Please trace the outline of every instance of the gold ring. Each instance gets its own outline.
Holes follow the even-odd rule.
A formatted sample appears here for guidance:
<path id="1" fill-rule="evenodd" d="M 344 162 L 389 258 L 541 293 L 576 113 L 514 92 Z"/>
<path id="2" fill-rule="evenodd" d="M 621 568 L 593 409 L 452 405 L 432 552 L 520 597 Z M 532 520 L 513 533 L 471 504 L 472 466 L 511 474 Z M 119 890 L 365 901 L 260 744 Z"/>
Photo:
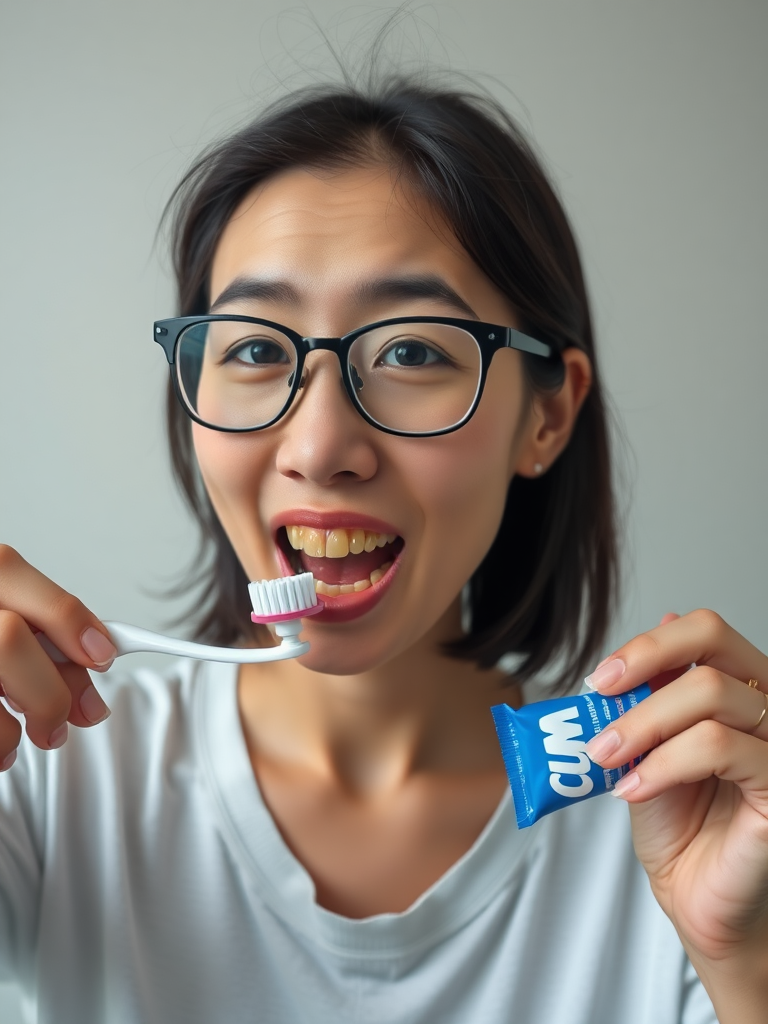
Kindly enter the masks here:
<path id="1" fill-rule="evenodd" d="M 750 678 L 748 681 L 747 685 L 751 688 L 756 689 L 758 688 L 758 682 L 755 678 Z"/>
<path id="2" fill-rule="evenodd" d="M 768 711 L 768 693 L 763 693 L 765 703 L 761 713 L 757 721 L 750 731 L 754 733 L 761 724 L 766 715 Z"/>

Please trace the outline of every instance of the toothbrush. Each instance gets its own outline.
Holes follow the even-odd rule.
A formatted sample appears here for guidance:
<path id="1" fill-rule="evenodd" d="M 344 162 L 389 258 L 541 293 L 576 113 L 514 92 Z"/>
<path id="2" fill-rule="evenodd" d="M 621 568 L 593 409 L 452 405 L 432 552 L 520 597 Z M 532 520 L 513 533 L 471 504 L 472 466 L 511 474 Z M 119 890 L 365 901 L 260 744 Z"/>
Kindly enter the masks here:
<path id="1" fill-rule="evenodd" d="M 319 613 L 325 605 L 317 599 L 312 573 L 304 573 L 280 579 L 249 583 L 249 592 L 253 606 L 252 621 L 262 624 L 273 623 L 281 642 L 279 646 L 268 648 L 226 648 L 206 645 L 170 637 L 125 623 L 105 620 L 104 623 L 117 650 L 117 656 L 141 652 L 160 653 L 202 660 L 242 664 L 277 661 L 301 656 L 310 650 L 309 643 L 298 639 L 302 624 L 301 619 Z M 70 661 L 41 631 L 35 634 L 42 647 L 53 661 L 61 663 Z"/>

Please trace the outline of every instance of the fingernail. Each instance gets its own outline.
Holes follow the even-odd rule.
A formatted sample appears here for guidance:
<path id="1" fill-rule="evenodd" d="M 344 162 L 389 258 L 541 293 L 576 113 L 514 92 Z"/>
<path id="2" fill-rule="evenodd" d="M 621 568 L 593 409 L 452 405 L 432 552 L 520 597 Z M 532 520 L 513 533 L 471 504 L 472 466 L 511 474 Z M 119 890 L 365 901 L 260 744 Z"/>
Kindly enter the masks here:
<path id="1" fill-rule="evenodd" d="M 0 765 L 0 771 L 5 771 L 9 769 L 15 762 L 17 758 L 17 750 L 14 749 L 12 752 L 7 755 Z"/>
<path id="2" fill-rule="evenodd" d="M 587 686 L 591 689 L 596 690 L 607 687 L 618 681 L 622 677 L 626 670 L 626 666 L 622 659 L 612 659 L 598 666 L 592 674 L 587 676 L 584 681 Z"/>
<path id="3" fill-rule="evenodd" d="M 6 695 L 5 699 L 10 708 L 17 713 L 22 714 L 24 713 L 23 709 L 14 701 Z"/>
<path id="4" fill-rule="evenodd" d="M 55 729 L 50 736 L 48 741 L 49 749 L 55 749 L 63 745 L 67 739 L 68 731 L 68 724 L 65 722 Z"/>
<path id="5" fill-rule="evenodd" d="M 636 771 L 632 771 L 618 780 L 614 787 L 611 791 L 611 795 L 620 798 L 624 797 L 638 788 L 641 781 Z"/>
<path id="6" fill-rule="evenodd" d="M 621 739 L 617 731 L 612 728 L 603 730 L 586 744 L 585 750 L 588 756 L 593 762 L 600 763 L 607 758 L 618 749 L 621 744 Z"/>
<path id="7" fill-rule="evenodd" d="M 86 653 L 98 667 L 106 667 L 117 657 L 117 650 L 104 634 L 94 627 L 88 627 L 81 636 L 81 644 Z"/>
<path id="8" fill-rule="evenodd" d="M 82 693 L 79 703 L 80 709 L 85 718 L 92 724 L 96 724 L 108 718 L 111 713 L 109 709 L 99 694 L 95 687 L 91 684 Z"/>

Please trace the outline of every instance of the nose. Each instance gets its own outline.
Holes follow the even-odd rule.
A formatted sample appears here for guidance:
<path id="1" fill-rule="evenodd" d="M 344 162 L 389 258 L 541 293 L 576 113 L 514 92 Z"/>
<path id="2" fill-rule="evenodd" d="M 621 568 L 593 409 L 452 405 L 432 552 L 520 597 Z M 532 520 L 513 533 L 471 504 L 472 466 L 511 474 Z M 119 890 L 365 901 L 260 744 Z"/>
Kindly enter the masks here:
<path id="1" fill-rule="evenodd" d="M 322 486 L 352 481 L 365 481 L 374 476 L 379 465 L 375 445 L 375 429 L 365 422 L 354 407 L 345 391 L 336 354 L 328 351 L 317 351 L 307 355 L 302 386 L 290 410 L 276 427 L 281 431 L 276 463 L 278 471 L 288 477 L 303 479 Z"/>

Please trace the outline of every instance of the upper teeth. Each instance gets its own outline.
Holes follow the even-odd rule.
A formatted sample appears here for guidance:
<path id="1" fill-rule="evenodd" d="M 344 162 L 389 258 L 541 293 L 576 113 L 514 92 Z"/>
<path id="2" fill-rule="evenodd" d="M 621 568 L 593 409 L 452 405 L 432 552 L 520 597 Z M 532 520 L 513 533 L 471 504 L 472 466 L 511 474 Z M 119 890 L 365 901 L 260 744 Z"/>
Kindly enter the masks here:
<path id="1" fill-rule="evenodd" d="M 388 543 L 392 543 L 396 538 L 397 534 L 384 534 L 358 529 L 335 528 L 327 531 L 319 530 L 304 526 L 288 525 L 286 529 L 289 542 L 295 550 L 304 550 L 309 557 L 342 558 L 351 553 L 358 554 L 364 551 L 369 552 Z"/>

